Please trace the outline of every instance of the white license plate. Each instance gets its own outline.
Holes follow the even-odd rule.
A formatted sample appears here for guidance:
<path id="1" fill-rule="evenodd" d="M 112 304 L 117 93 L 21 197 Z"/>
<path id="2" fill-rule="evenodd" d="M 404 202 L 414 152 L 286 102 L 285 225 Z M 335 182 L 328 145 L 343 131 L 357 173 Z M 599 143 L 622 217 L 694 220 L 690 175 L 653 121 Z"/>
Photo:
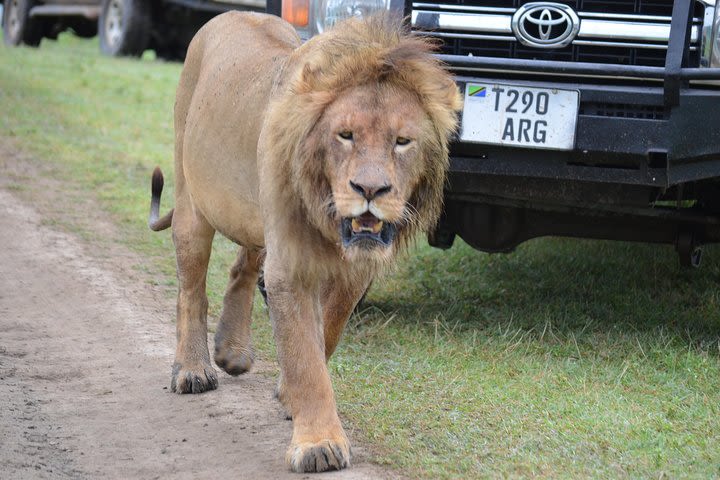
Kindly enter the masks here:
<path id="1" fill-rule="evenodd" d="M 562 90 L 497 84 L 467 83 L 466 87 L 460 139 L 467 142 L 517 146 L 546 149 L 569 150 L 574 148 L 579 99 L 579 92 L 574 90 Z"/>

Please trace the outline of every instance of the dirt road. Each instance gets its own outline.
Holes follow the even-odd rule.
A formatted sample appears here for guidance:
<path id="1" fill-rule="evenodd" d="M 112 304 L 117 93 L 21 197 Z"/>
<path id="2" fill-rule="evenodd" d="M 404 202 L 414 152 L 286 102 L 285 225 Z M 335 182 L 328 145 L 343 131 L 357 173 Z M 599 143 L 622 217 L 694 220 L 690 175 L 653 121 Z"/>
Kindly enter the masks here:
<path id="1" fill-rule="evenodd" d="M 288 473 L 282 458 L 291 435 L 291 425 L 272 396 L 274 380 L 261 372 L 274 367 L 266 365 L 237 379 L 220 373 L 221 389 L 200 395 L 175 395 L 168 389 L 174 345 L 174 302 L 161 292 L 152 290 L 131 266 L 143 260 L 114 244 L 101 248 L 47 226 L 47 219 L 0 184 L 0 479 L 46 478 L 179 478 L 296 479 L 313 477 Z M 349 470 L 322 475 L 315 478 L 372 479 L 395 476 L 365 462 L 362 448 L 355 445 L 354 466 Z M 8 162 L 0 162 L 0 181 L 7 173 Z"/>

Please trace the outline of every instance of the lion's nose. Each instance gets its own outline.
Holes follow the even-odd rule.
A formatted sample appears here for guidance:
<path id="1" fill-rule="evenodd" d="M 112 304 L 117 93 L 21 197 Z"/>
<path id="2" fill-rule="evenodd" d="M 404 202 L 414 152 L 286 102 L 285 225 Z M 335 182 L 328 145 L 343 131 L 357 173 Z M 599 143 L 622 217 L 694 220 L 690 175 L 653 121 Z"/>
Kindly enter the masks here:
<path id="1" fill-rule="evenodd" d="M 350 181 L 349 183 L 352 189 L 361 195 L 369 201 L 388 193 L 392 190 L 392 186 L 387 184 L 379 185 L 367 185 Z"/>

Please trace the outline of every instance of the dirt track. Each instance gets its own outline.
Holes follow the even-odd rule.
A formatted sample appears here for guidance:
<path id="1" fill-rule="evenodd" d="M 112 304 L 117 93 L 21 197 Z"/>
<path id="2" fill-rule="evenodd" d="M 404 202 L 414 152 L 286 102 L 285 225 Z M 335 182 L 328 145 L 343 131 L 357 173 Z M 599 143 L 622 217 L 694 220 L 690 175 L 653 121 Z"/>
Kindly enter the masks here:
<path id="1" fill-rule="evenodd" d="M 21 167 L 7 148 L 0 148 L 0 406 L 0 478 L 232 478 L 245 479 L 310 478 L 288 472 L 282 459 L 291 435 L 291 422 L 285 420 L 279 405 L 272 399 L 273 379 L 263 374 L 274 367 L 262 364 L 254 371 L 237 379 L 220 373 L 220 390 L 199 395 L 175 395 L 168 389 L 174 345 L 174 302 L 161 292 L 152 290 L 131 266 L 143 260 L 118 245 L 99 247 L 47 226 L 48 215 L 34 209 L 5 187 Z M 355 443 L 353 468 L 314 478 L 370 479 L 392 478 L 396 475 L 364 462 L 363 449 Z"/>

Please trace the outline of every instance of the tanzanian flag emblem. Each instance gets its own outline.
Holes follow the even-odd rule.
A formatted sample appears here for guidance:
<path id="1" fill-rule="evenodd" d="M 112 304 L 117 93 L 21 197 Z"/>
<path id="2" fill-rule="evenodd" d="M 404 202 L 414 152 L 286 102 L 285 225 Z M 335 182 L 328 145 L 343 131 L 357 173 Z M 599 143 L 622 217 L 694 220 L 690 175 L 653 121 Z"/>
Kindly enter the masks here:
<path id="1" fill-rule="evenodd" d="M 477 98 L 482 97 L 486 97 L 486 87 L 483 86 L 471 85 L 469 86 L 468 87 L 468 94 L 469 96 Z"/>

